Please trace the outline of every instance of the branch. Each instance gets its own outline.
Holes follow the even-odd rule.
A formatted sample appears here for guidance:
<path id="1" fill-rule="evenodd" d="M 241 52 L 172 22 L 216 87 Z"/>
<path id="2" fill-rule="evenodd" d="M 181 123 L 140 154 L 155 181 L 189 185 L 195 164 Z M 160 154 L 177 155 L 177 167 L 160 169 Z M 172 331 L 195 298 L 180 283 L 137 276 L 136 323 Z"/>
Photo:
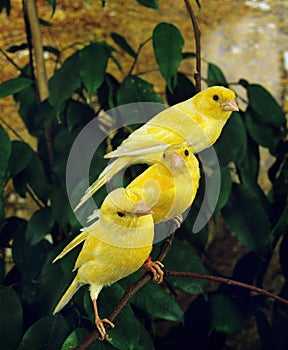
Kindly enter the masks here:
<path id="1" fill-rule="evenodd" d="M 130 69 L 128 73 L 128 75 L 131 75 L 133 70 L 134 69 L 138 59 L 140 53 L 142 49 L 152 38 L 150 37 L 147 39 L 139 45 L 138 50 L 137 50 L 135 58 Z"/>
<path id="2" fill-rule="evenodd" d="M 192 272 L 167 271 L 166 271 L 164 271 L 164 275 L 167 276 L 185 277 L 189 277 L 206 280 L 232 285 L 251 290 L 258 293 L 274 299 L 284 304 L 288 305 L 288 300 L 266 290 L 252 285 L 237 281 L 226 278 L 215 276 L 203 274 Z"/>
<path id="3" fill-rule="evenodd" d="M 117 316 L 122 310 L 131 298 L 152 278 L 152 274 L 150 272 L 146 272 L 136 283 L 127 289 L 125 293 L 120 300 L 113 311 L 109 314 L 107 318 L 112 322 L 114 321 Z M 165 258 L 169 251 L 171 247 L 174 236 L 174 231 L 176 230 L 176 226 L 171 229 L 172 234 L 164 241 L 161 247 L 160 252 L 156 260 L 161 262 Z M 83 342 L 76 347 L 70 349 L 79 350 L 84 350 L 86 349 L 99 338 L 99 333 L 96 328 Z M 105 324 L 106 331 L 111 328 L 109 324 Z"/>
<path id="4" fill-rule="evenodd" d="M 32 39 L 33 51 L 34 49 L 35 63 L 36 75 L 38 83 L 38 90 L 40 102 L 41 102 L 48 98 L 49 94 L 44 57 L 41 35 L 38 13 L 37 14 L 36 0 L 23 0 L 23 6 L 24 16 L 26 19 L 26 25 L 28 40 L 28 44 Z M 45 126 L 45 134 L 46 142 L 50 165 L 52 165 L 54 160 L 53 153 L 53 129 L 52 124 L 48 124 L 50 125 Z M 30 47 L 30 59 L 32 58 L 31 49 Z"/>
<path id="5" fill-rule="evenodd" d="M 30 76 L 23 71 L 14 61 L 14 60 L 10 58 L 8 54 L 1 48 L 0 49 L 0 53 L 5 57 L 7 61 L 11 63 L 18 71 L 20 71 L 23 76 L 28 78 L 31 79 L 31 76 Z"/>
<path id="6" fill-rule="evenodd" d="M 200 92 L 201 90 L 201 43 L 200 41 L 201 33 L 198 26 L 197 21 L 190 3 L 189 0 L 184 0 L 187 9 L 191 20 L 194 32 L 195 43 L 196 51 L 196 72 L 194 73 L 194 77 L 196 85 L 196 92 Z"/>

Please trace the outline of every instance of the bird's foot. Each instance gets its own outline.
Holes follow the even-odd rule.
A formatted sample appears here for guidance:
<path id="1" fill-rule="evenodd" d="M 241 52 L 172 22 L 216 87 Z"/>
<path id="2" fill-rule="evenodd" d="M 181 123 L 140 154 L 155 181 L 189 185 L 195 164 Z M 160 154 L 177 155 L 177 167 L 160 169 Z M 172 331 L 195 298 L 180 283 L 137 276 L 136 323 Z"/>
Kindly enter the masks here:
<path id="1" fill-rule="evenodd" d="M 106 339 L 108 340 L 112 340 L 109 338 L 104 325 L 105 323 L 109 325 L 110 325 L 111 328 L 114 328 L 115 326 L 111 321 L 106 318 L 102 319 L 101 320 L 98 316 L 97 318 L 96 316 L 95 323 L 100 335 L 99 338 L 102 341 Z"/>
<path id="2" fill-rule="evenodd" d="M 164 273 L 162 269 L 165 266 L 159 261 L 154 261 L 154 263 L 151 259 L 151 257 L 150 257 L 146 259 L 143 265 L 143 267 L 147 269 L 148 271 L 152 272 L 153 276 L 153 281 L 158 283 L 159 284 L 163 282 Z"/>
<path id="3" fill-rule="evenodd" d="M 170 220 L 176 225 L 176 229 L 179 229 L 182 223 L 183 223 L 183 219 L 182 215 L 178 215 L 176 216 L 172 219 Z"/>

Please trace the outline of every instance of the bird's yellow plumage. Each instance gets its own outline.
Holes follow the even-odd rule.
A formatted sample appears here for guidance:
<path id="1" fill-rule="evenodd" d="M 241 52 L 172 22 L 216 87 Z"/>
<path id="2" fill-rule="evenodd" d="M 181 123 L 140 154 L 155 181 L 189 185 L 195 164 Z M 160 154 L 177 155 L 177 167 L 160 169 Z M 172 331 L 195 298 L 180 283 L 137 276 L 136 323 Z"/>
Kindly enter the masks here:
<path id="1" fill-rule="evenodd" d="M 114 151 L 106 154 L 105 158 L 115 158 L 115 160 L 106 167 L 89 189 L 88 189 L 75 209 L 78 209 L 84 202 L 117 173 L 132 163 L 142 163 L 153 164 L 159 162 L 163 152 L 168 145 L 180 144 L 184 142 L 190 142 L 194 154 L 210 146 L 216 141 L 220 134 L 223 127 L 233 111 L 237 111 L 238 107 L 235 101 L 235 95 L 233 91 L 224 87 L 219 86 L 215 86 L 206 89 L 197 94 L 192 98 L 171 107 L 159 113 L 144 125 L 135 131 Z"/>
<path id="2" fill-rule="evenodd" d="M 157 223 L 169 220 L 179 216 L 190 207 L 195 197 L 199 185 L 200 173 L 198 160 L 194 155 L 192 146 L 186 143 L 168 147 L 163 153 L 160 162 L 153 165 L 133 180 L 127 187 L 129 190 L 138 192 L 142 195 L 147 206 L 152 209 L 154 222 Z"/>
<path id="3" fill-rule="evenodd" d="M 95 314 L 95 323 L 103 340 L 107 334 L 103 322 L 111 323 L 108 319 L 101 320 L 98 314 L 96 300 L 103 286 L 113 283 L 139 269 L 147 258 L 152 248 L 152 244 L 154 232 L 154 224 L 150 209 L 146 206 L 141 197 L 134 193 L 122 188 L 119 188 L 110 193 L 105 199 L 100 209 L 100 216 L 98 221 L 81 234 L 77 244 L 83 238 L 85 242 L 81 251 L 76 261 L 74 270 L 77 270 L 77 274 L 72 283 L 63 296 L 56 307 L 54 313 L 59 311 L 70 301 L 73 296 L 82 285 L 89 284 L 91 298 L 93 302 Z M 63 256 L 63 251 L 54 261 Z"/>

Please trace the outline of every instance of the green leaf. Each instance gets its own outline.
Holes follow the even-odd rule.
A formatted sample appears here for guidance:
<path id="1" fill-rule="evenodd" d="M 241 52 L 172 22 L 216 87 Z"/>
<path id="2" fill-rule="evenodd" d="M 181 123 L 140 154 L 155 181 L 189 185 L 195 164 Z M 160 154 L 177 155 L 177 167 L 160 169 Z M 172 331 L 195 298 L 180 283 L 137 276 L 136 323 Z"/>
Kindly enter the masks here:
<path id="1" fill-rule="evenodd" d="M 159 67 L 161 73 L 163 77 L 166 81 L 168 87 L 171 92 L 173 91 L 173 87 L 177 84 L 177 70 L 182 60 L 182 49 L 184 45 L 184 41 L 182 36 L 179 30 L 172 24 L 163 22 L 156 26 L 153 32 L 153 44 L 154 54 Z"/>
<path id="2" fill-rule="evenodd" d="M 158 0 L 137 0 L 138 3 L 146 7 L 154 9 L 159 9 L 158 2 Z"/>
<path id="3" fill-rule="evenodd" d="M 126 52 L 131 56 L 134 58 L 138 55 L 136 53 L 133 49 L 129 44 L 126 39 L 126 38 L 121 35 L 114 32 L 113 31 L 110 35 L 114 42 L 118 45 Z"/>
<path id="4" fill-rule="evenodd" d="M 17 350 L 45 349 L 46 350 L 57 350 L 61 349 L 62 344 L 68 335 L 69 333 L 69 328 L 65 320 L 62 316 L 58 315 L 59 316 L 47 316 L 42 318 L 36 322 L 28 329 L 24 335 L 22 340 Z"/>
<path id="5" fill-rule="evenodd" d="M 49 196 L 49 185 L 47 177 L 44 170 L 43 164 L 38 155 L 34 151 L 33 153 L 30 162 L 26 168 L 15 176 L 14 175 L 13 182 L 15 188 L 19 195 L 25 197 L 26 192 L 27 188 L 27 184 L 29 184 L 39 199 L 46 203 Z"/>
<path id="6" fill-rule="evenodd" d="M 183 311 L 178 304 L 167 292 L 157 285 L 152 283 L 148 283 L 131 299 L 132 304 L 137 306 L 152 317 L 157 317 L 165 320 L 179 322 L 184 322 L 184 315 Z"/>
<path id="7" fill-rule="evenodd" d="M 34 212 L 27 226 L 25 236 L 26 234 L 26 240 L 32 244 L 30 245 L 34 245 L 38 243 L 48 234 L 54 223 L 54 221 L 49 208 L 43 208 L 39 210 L 35 212 Z"/>
<path id="8" fill-rule="evenodd" d="M 285 232 L 287 230 L 288 226 L 288 205 L 287 203 L 279 219 L 273 229 L 273 233 Z"/>
<path id="9" fill-rule="evenodd" d="M 69 132 L 73 131 L 75 128 L 81 125 L 85 125 L 95 117 L 95 115 L 94 111 L 91 107 L 86 104 L 81 103 L 77 101 L 71 99 L 67 101 L 66 108 L 66 117 L 68 129 Z"/>
<path id="10" fill-rule="evenodd" d="M 230 296 L 222 293 L 218 293 L 209 298 L 209 303 L 211 306 L 211 326 L 212 330 L 216 330 L 216 331 L 230 335 L 232 335 L 238 332 L 242 329 L 244 321 L 244 317 L 241 311 Z"/>
<path id="11" fill-rule="evenodd" d="M 54 15 L 56 7 L 56 4 L 57 0 L 46 0 L 46 1 L 52 8 L 52 17 Z"/>
<path id="12" fill-rule="evenodd" d="M 208 63 L 208 85 L 209 87 L 215 85 L 222 85 L 227 86 L 227 82 L 225 77 L 223 73 L 219 67 L 212 63 Z"/>
<path id="13" fill-rule="evenodd" d="M 91 43 L 79 52 L 79 73 L 84 85 L 88 92 L 89 96 L 89 99 L 91 102 L 92 96 L 102 83 L 104 79 L 108 60 L 111 54 L 111 51 L 108 46 L 102 43 Z"/>
<path id="14" fill-rule="evenodd" d="M 177 76 L 177 84 L 178 85 L 174 86 L 172 93 L 166 86 L 166 94 L 169 105 L 173 105 L 186 100 L 192 97 L 196 94 L 196 89 L 194 85 L 188 77 L 184 74 L 178 71 Z"/>
<path id="15" fill-rule="evenodd" d="M 196 53 L 192 52 L 183 52 L 182 55 L 182 59 L 192 58 L 196 58 Z"/>
<path id="16" fill-rule="evenodd" d="M 1 84 L 0 85 L 0 98 L 3 98 L 16 93 L 33 84 L 33 80 L 26 78 L 22 77 L 18 77 L 18 78 L 11 79 L 6 81 Z"/>
<path id="17" fill-rule="evenodd" d="M 280 130 L 270 125 L 263 123 L 259 123 L 257 117 L 255 119 L 255 111 L 251 108 L 249 106 L 245 112 L 245 119 L 244 119 L 246 127 L 252 139 L 258 144 L 268 148 L 272 151 L 276 148 L 277 144 L 282 138 L 281 133 L 280 135 Z"/>
<path id="18" fill-rule="evenodd" d="M 234 112 L 225 125 L 221 134 L 221 135 L 215 143 L 214 145 L 218 158 L 220 165 L 225 166 L 230 162 L 236 162 L 239 164 L 246 159 L 247 149 L 247 137 L 246 133 L 245 126 L 241 117 L 240 113 Z"/>
<path id="19" fill-rule="evenodd" d="M 49 102 L 57 111 L 62 109 L 64 104 L 67 99 L 71 97 L 74 92 L 81 87 L 81 80 L 79 74 L 79 53 L 75 52 L 72 56 L 68 57 L 64 62 L 61 68 L 56 71 L 54 75 L 50 78 L 49 83 L 49 92 L 50 90 Z"/>
<path id="20" fill-rule="evenodd" d="M 6 350 L 15 350 L 21 338 L 22 329 L 23 315 L 22 306 L 19 298 L 13 288 L 9 287 L 0 288 L 0 331 L 1 347 Z"/>
<path id="21" fill-rule="evenodd" d="M 276 127 L 284 127 L 286 124 L 286 120 L 285 115 L 281 107 L 275 99 L 265 88 L 260 85 L 256 84 L 250 84 L 247 88 L 247 92 L 249 101 L 249 105 L 253 112 L 253 116 L 255 116 L 255 121 L 257 122 Z"/>
<path id="22" fill-rule="evenodd" d="M 9 159 L 11 151 L 11 143 L 8 135 L 4 128 L 0 125 L 0 187 L 2 187 L 6 182 L 8 163 L 9 165 Z"/>
<path id="23" fill-rule="evenodd" d="M 129 75 L 125 79 L 118 89 L 117 98 L 117 104 L 120 105 L 127 104 L 135 102 L 156 102 L 161 103 L 162 101 L 161 96 L 154 91 L 152 84 L 151 84 L 137 76 Z"/>
<path id="24" fill-rule="evenodd" d="M 12 177 L 24 170 L 27 167 L 31 160 L 32 154 L 33 156 L 33 151 L 29 145 L 25 142 L 24 141 L 20 141 L 14 140 L 16 141 L 12 141 L 11 145 L 12 145 L 11 153 L 9 161 L 9 172 L 11 177 Z"/>
<path id="25" fill-rule="evenodd" d="M 268 238 L 270 234 L 270 225 L 266 209 L 263 204 L 257 188 L 256 186 L 246 186 L 239 184 L 233 184 L 231 194 L 227 205 L 224 207 L 222 212 L 225 220 L 230 227 L 235 233 L 239 241 L 253 251 L 259 252 L 264 248 L 267 243 Z"/>
<path id="26" fill-rule="evenodd" d="M 165 267 L 167 270 L 182 271 L 192 271 L 200 273 L 205 273 L 205 269 L 200 259 L 194 250 L 187 244 L 175 238 L 173 241 L 172 247 L 165 261 Z M 174 287 L 182 290 L 187 293 L 196 294 L 203 293 L 207 282 L 203 280 L 198 279 L 174 277 L 169 277 L 169 281 Z"/>
<path id="27" fill-rule="evenodd" d="M 4 8 L 5 10 L 6 8 L 6 13 L 8 17 L 10 14 L 11 8 L 11 4 L 10 0 L 1 0 L 0 5 L 0 14 Z"/>
<path id="28" fill-rule="evenodd" d="M 105 75 L 105 78 L 101 86 L 99 87 L 98 92 L 98 101 L 104 111 L 108 110 L 116 106 L 116 92 L 118 89 L 120 84 L 119 83 L 115 78 L 115 77 L 108 73 L 108 74 Z"/>
<path id="29" fill-rule="evenodd" d="M 216 207 L 214 210 L 215 214 L 216 213 L 222 209 L 226 204 L 229 198 L 231 192 L 232 186 L 232 181 L 229 168 L 224 167 L 220 167 L 221 179 L 221 184 L 219 196 L 218 201 Z M 212 203 L 214 203 L 214 198 L 215 194 L 214 193 L 213 178 L 213 174 L 210 176 L 212 176 L 209 181 L 209 185 L 207 189 L 207 194 L 208 202 L 210 202 L 208 198 L 212 198 Z M 218 183 L 218 176 L 214 178 Z"/>

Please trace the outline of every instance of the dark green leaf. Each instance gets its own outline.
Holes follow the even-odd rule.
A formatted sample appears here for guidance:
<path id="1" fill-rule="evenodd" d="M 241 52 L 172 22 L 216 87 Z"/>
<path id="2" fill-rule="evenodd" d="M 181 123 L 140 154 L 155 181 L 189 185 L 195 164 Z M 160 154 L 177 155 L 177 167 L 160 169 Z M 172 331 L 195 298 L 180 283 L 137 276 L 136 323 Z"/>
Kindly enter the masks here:
<path id="1" fill-rule="evenodd" d="M 270 234 L 270 224 L 267 216 L 267 212 L 263 204 L 260 196 L 255 186 L 246 186 L 237 184 L 233 184 L 231 194 L 227 205 L 224 207 L 222 212 L 225 220 L 234 232 L 241 243 L 253 251 L 260 252 L 267 243 L 268 238 Z"/>
<path id="2" fill-rule="evenodd" d="M 166 86 L 166 94 L 169 105 L 173 105 L 186 100 L 192 97 L 196 94 L 196 89 L 194 85 L 188 77 L 184 74 L 178 71 L 177 76 L 177 85 L 174 87 L 172 93 Z"/>
<path id="3" fill-rule="evenodd" d="M 170 321 L 183 322 L 184 315 L 183 311 L 174 299 L 164 290 L 160 287 L 152 283 L 148 283 L 134 296 L 131 302 L 136 305 L 152 317 L 156 317 Z"/>
<path id="4" fill-rule="evenodd" d="M 196 53 L 192 52 L 183 52 L 182 55 L 182 59 L 192 58 L 196 58 Z"/>
<path id="5" fill-rule="evenodd" d="M 13 45 L 9 47 L 6 51 L 11 53 L 15 53 L 22 50 L 26 50 L 28 48 L 28 44 L 26 43 L 22 43 L 24 44 L 17 45 Z"/>
<path id="6" fill-rule="evenodd" d="M 245 119 L 244 119 L 246 127 L 252 139 L 258 144 L 264 147 L 268 147 L 269 149 L 273 151 L 277 145 L 277 144 L 282 137 L 279 130 L 273 126 L 266 123 L 259 123 L 257 117 L 255 119 L 255 112 L 252 108 L 248 108 L 245 113 Z"/>
<path id="7" fill-rule="evenodd" d="M 228 200 L 231 192 L 232 185 L 232 181 L 229 168 L 224 167 L 220 167 L 221 179 L 221 184 L 219 196 L 216 207 L 214 210 L 215 214 L 219 211 L 224 207 Z M 208 198 L 212 198 L 211 203 L 215 203 L 215 195 L 213 183 L 214 178 L 218 183 L 218 177 L 219 176 L 213 178 L 213 173 L 210 178 L 209 185 L 207 189 L 208 202 L 210 202 Z"/>
<path id="8" fill-rule="evenodd" d="M 162 101 L 161 96 L 153 91 L 153 87 L 151 84 L 137 76 L 132 75 L 127 77 L 120 86 L 118 90 L 117 97 L 117 104 L 120 105 L 136 102 L 157 102 L 161 103 Z"/>
<path id="9" fill-rule="evenodd" d="M 0 14 L 4 8 L 5 10 L 6 8 L 6 13 L 8 17 L 10 14 L 11 8 L 11 4 L 10 0 L 1 0 L 0 5 Z"/>
<path id="10" fill-rule="evenodd" d="M 242 330 L 244 319 L 243 315 L 238 307 L 230 296 L 225 294 L 218 293 L 208 299 L 211 306 L 211 324 L 212 330 L 216 330 L 216 331 L 232 335 Z"/>
<path id="11" fill-rule="evenodd" d="M 227 86 L 227 82 L 225 77 L 223 73 L 219 67 L 212 63 L 209 63 L 208 66 L 208 86 L 218 85 L 222 85 Z"/>
<path id="12" fill-rule="evenodd" d="M 27 226 L 25 236 L 26 234 L 26 240 L 32 245 L 34 245 L 38 243 L 49 233 L 51 228 L 52 228 L 54 221 L 49 208 L 42 208 L 34 213 L 29 221 Z"/>
<path id="13" fill-rule="evenodd" d="M 225 166 L 230 162 L 236 162 L 239 164 L 246 159 L 247 149 L 247 139 L 245 127 L 240 114 L 236 112 L 234 112 L 227 122 L 222 131 L 221 135 L 214 145 L 218 158 L 220 165 Z"/>
<path id="14" fill-rule="evenodd" d="M 274 234 L 280 232 L 285 232 L 287 230 L 288 226 L 288 205 L 287 203 L 278 221 L 275 226 L 274 225 L 273 232 Z"/>
<path id="15" fill-rule="evenodd" d="M 17 350 L 45 349 L 46 350 L 57 350 L 61 349 L 62 344 L 68 335 L 69 333 L 69 328 L 65 320 L 62 316 L 58 315 L 59 316 L 47 316 L 41 319 L 36 322 L 28 329 L 24 335 L 22 340 Z"/>
<path id="16" fill-rule="evenodd" d="M 172 92 L 175 85 L 177 85 L 177 70 L 182 60 L 182 49 L 184 45 L 184 41 L 182 36 L 178 29 L 172 24 L 163 22 L 156 26 L 153 32 L 153 47 L 155 56 L 161 73 L 166 82 L 169 89 Z"/>
<path id="17" fill-rule="evenodd" d="M 91 102 L 92 96 L 102 83 L 104 79 L 106 69 L 109 58 L 111 54 L 110 50 L 108 46 L 101 43 L 92 43 L 80 51 L 79 52 L 79 73 L 84 85 L 88 92 L 89 96 L 89 99 Z"/>
<path id="18" fill-rule="evenodd" d="M 52 7 L 52 17 L 54 13 L 55 13 L 56 5 L 57 0 L 46 0 L 48 4 Z"/>
<path id="19" fill-rule="evenodd" d="M 50 27 L 51 25 L 51 23 L 41 18 L 39 18 L 39 24 L 46 27 Z"/>
<path id="20" fill-rule="evenodd" d="M 34 117 L 34 127 L 36 131 L 40 131 L 46 125 L 57 118 L 57 115 L 56 111 L 47 100 L 46 100 L 37 105 L 37 106 Z"/>
<path id="21" fill-rule="evenodd" d="M 1 347 L 6 350 L 14 350 L 17 346 L 21 338 L 22 329 L 22 325 L 23 315 L 22 306 L 18 296 L 14 290 L 10 287 L 6 287 L 4 288 L 0 288 L 0 331 Z"/>
<path id="22" fill-rule="evenodd" d="M 129 44 L 125 38 L 121 35 L 113 32 L 113 33 L 110 34 L 112 39 L 113 39 L 116 44 L 117 44 L 125 51 L 131 56 L 134 58 L 137 56 L 135 51 L 133 49 Z"/>
<path id="23" fill-rule="evenodd" d="M 33 81 L 30 79 L 22 77 L 18 77 L 20 78 L 16 78 L 8 80 L 0 84 L 0 98 L 3 98 L 16 93 L 31 85 L 32 85 Z"/>
<path id="24" fill-rule="evenodd" d="M 93 109 L 86 104 L 81 103 L 77 101 L 71 99 L 67 102 L 66 107 L 66 117 L 68 129 L 69 132 L 73 131 L 75 128 L 81 125 L 85 125 L 95 117 L 95 114 Z"/>
<path id="25" fill-rule="evenodd" d="M 105 75 L 105 78 L 101 86 L 99 87 L 98 92 L 98 101 L 104 111 L 108 110 L 116 106 L 116 92 L 119 87 L 119 82 L 115 79 L 116 78 L 109 73 Z"/>
<path id="26" fill-rule="evenodd" d="M 18 231 L 15 235 L 12 248 L 13 260 L 18 270 L 21 272 L 23 279 L 26 283 L 30 282 L 40 274 L 43 265 L 46 259 L 48 251 L 51 249 L 51 245 L 46 240 L 42 240 L 41 242 L 36 245 L 32 246 L 25 239 L 25 226 L 21 230 L 20 227 Z"/>
<path id="27" fill-rule="evenodd" d="M 0 260 L 0 285 L 2 285 L 4 281 L 5 273 L 5 265 L 3 260 L 2 259 L 1 257 Z"/>
<path id="28" fill-rule="evenodd" d="M 9 163 L 9 159 L 11 151 L 11 143 L 8 135 L 4 128 L 0 125 L 0 188 L 3 186 L 6 181 L 7 172 L 7 168 Z"/>
<path id="29" fill-rule="evenodd" d="M 247 86 L 247 91 L 249 102 L 249 106 L 253 109 L 256 123 L 257 122 L 276 127 L 284 127 L 286 123 L 285 115 L 281 107 L 275 99 L 265 88 L 260 85 L 256 84 L 251 84 Z"/>
<path id="30" fill-rule="evenodd" d="M 81 87 L 81 80 L 79 74 L 79 53 L 77 52 L 73 54 L 73 55 L 66 59 L 61 68 L 56 71 L 54 75 L 50 78 L 49 83 L 49 92 L 50 90 L 49 103 L 57 110 L 61 110 L 65 101 L 72 96 L 72 95 L 77 89 Z"/>
<path id="31" fill-rule="evenodd" d="M 14 140 L 16 141 L 12 141 L 12 148 L 10 157 L 9 162 L 9 172 L 11 177 L 15 176 L 17 174 L 22 171 L 27 167 L 31 160 L 32 154 L 33 156 L 33 151 L 29 145 L 25 142 L 24 141 L 20 141 Z"/>
<path id="32" fill-rule="evenodd" d="M 158 5 L 158 0 L 137 0 L 137 2 L 146 7 L 154 9 L 158 9 L 159 8 Z"/>
<path id="33" fill-rule="evenodd" d="M 205 269 L 201 261 L 195 251 L 188 244 L 184 243 L 177 239 L 174 239 L 172 247 L 168 255 L 165 260 L 165 267 L 167 270 L 182 271 L 192 271 L 200 273 L 205 273 Z M 191 294 L 196 294 L 203 293 L 207 281 L 189 278 L 169 277 L 169 281 L 173 286 Z"/>
<path id="34" fill-rule="evenodd" d="M 274 347 L 274 343 L 272 337 L 272 330 L 269 322 L 266 316 L 262 310 L 256 310 L 255 317 L 257 325 L 257 327 L 261 342 L 261 349 L 273 349 Z"/>

